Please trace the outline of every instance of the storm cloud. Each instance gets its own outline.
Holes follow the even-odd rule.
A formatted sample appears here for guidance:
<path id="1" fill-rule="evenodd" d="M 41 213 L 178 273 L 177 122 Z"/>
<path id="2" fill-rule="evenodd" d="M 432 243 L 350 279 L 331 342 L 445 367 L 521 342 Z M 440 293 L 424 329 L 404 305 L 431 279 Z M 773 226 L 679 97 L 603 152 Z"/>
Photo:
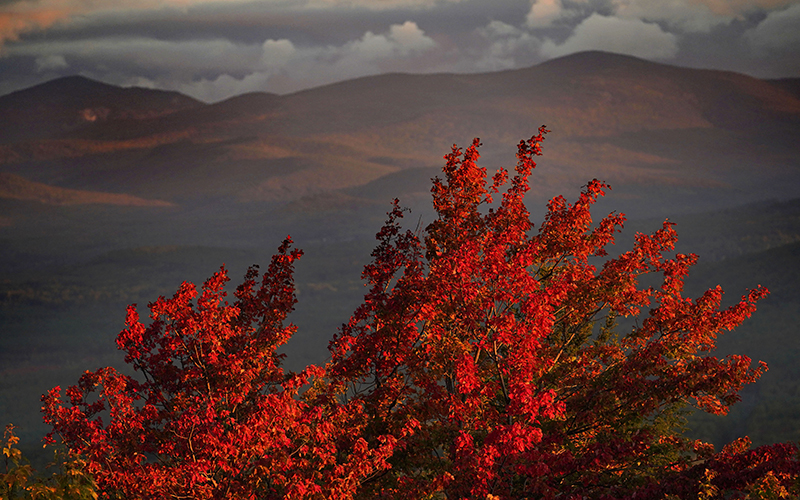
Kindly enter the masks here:
<path id="1" fill-rule="evenodd" d="M 478 72 L 523 67 L 582 50 L 604 50 L 680 65 L 738 71 L 760 77 L 800 77 L 800 0 L 499 0 L 256 0 L 0 0 L 0 94 L 60 76 L 80 74 L 111 83 L 177 90 L 210 103 L 248 91 L 289 92 L 351 78 L 388 72 Z"/>

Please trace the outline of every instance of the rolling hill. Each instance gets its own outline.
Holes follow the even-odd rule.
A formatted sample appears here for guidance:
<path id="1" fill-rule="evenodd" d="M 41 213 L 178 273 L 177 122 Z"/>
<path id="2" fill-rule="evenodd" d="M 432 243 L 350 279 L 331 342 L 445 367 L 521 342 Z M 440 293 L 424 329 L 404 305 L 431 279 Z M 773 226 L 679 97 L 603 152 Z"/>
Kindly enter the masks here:
<path id="1" fill-rule="evenodd" d="M 0 143 L 7 144 L 22 141 L 65 137 L 96 124 L 113 124 L 116 120 L 133 121 L 164 116 L 180 110 L 189 109 L 202 105 L 197 101 L 180 93 L 136 88 L 122 88 L 96 81 L 80 76 L 71 76 L 57 79 L 0 97 L 0 115 L 4 118 L 0 126 Z"/>
<path id="2" fill-rule="evenodd" d="M 48 205 L 66 205 L 99 204 L 134 206 L 171 206 L 171 203 L 158 200 L 149 200 L 126 194 L 91 192 L 56 187 L 29 181 L 18 175 L 6 173 L 0 173 L 0 198 L 19 200 L 32 201 Z"/>
<path id="3" fill-rule="evenodd" d="M 218 196 L 233 203 L 289 201 L 339 189 L 351 189 L 413 167 L 436 167 L 454 142 L 465 146 L 474 137 L 481 137 L 487 166 L 513 166 L 515 144 L 545 123 L 551 130 L 542 164 L 546 172 L 534 192 L 542 197 L 574 189 L 594 177 L 603 178 L 632 199 L 628 206 L 655 215 L 654 199 L 669 212 L 712 208 L 727 201 L 729 206 L 774 196 L 791 197 L 798 180 L 796 160 L 800 133 L 800 100 L 785 83 L 764 81 L 735 73 L 679 68 L 599 51 L 569 56 L 526 69 L 483 74 L 383 75 L 356 79 L 286 95 L 251 93 L 208 106 L 172 93 L 143 89 L 120 89 L 78 77 L 62 79 L 0 97 L 4 144 L 0 150 L 0 170 L 67 188 L 126 193 L 181 203 Z M 49 115 L 11 112 L 18 108 L 34 108 L 34 102 L 48 102 Z M 91 121 L 82 116 L 86 109 L 109 109 L 108 114 Z M 7 131 L 26 130 L 22 138 Z M 677 195 L 677 201 L 666 207 L 665 201 Z M 32 123 L 45 123 L 38 133 Z"/>

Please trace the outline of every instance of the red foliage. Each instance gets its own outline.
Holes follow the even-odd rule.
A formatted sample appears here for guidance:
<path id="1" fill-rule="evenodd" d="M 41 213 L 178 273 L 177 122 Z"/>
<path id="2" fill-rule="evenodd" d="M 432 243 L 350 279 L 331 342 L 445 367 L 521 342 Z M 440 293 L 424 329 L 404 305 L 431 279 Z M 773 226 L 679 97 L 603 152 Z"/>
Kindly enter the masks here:
<path id="1" fill-rule="evenodd" d="M 311 366 L 299 374 L 283 373 L 276 350 L 294 331 L 283 323 L 295 304 L 291 267 L 300 254 L 285 242 L 259 286 L 252 269 L 237 290 L 235 304 L 224 302 L 225 269 L 207 281 L 200 297 L 188 283 L 172 298 L 151 303 L 152 324 L 145 328 L 132 309 L 117 342 L 146 381 L 140 383 L 109 368 L 86 374 L 68 393 L 70 405 L 61 402 L 58 387 L 45 397 L 45 418 L 72 449 L 85 455 L 100 487 L 109 495 L 150 497 L 237 498 L 422 498 L 432 494 L 452 498 L 658 498 L 671 494 L 695 498 L 705 487 L 732 490 L 787 487 L 798 474 L 796 446 L 712 453 L 710 446 L 681 437 L 681 411 L 689 405 L 722 415 L 737 400 L 740 387 L 756 380 L 766 367 L 740 355 L 719 359 L 712 354 L 718 335 L 739 325 L 767 292 L 763 287 L 748 292 L 735 306 L 720 309 L 722 291 L 715 287 L 696 300 L 682 296 L 683 280 L 698 257 L 680 254 L 669 256 L 678 237 L 669 221 L 652 235 L 637 234 L 633 249 L 609 260 L 605 251 L 626 219 L 613 213 L 594 224 L 589 209 L 609 186 L 593 179 L 573 205 L 558 197 L 551 201 L 543 224 L 535 232 L 523 201 L 546 129 L 519 145 L 514 176 L 501 169 L 490 181 L 478 164 L 478 140 L 466 152 L 454 147 L 431 191 L 438 218 L 428 226 L 423 238 L 400 227 L 403 211 L 396 200 L 364 276 L 369 288 L 363 303 L 330 343 L 331 360 L 324 369 Z M 640 287 L 644 274 L 660 275 L 659 287 Z M 753 474 L 736 476 L 743 467 Z"/>
<path id="2" fill-rule="evenodd" d="M 282 324 L 295 303 L 292 268 L 301 251 L 289 251 L 290 242 L 287 238 L 259 285 L 257 269 L 252 268 L 236 291 L 234 304 L 225 303 L 223 287 L 228 280 L 224 268 L 207 281 L 199 298 L 193 285 L 185 283 L 170 300 L 162 297 L 150 306 L 152 323 L 148 328 L 141 324 L 133 306 L 128 308 L 127 327 L 117 338 L 118 345 L 127 352 L 126 361 L 144 376 L 144 383 L 108 368 L 84 374 L 79 384 L 66 390 L 71 406 L 64 406 L 57 387 L 43 398 L 45 419 L 72 449 L 84 455 L 101 491 L 126 498 L 305 498 L 315 495 L 345 499 L 355 491 L 361 480 L 383 467 L 396 439 L 387 437 L 371 448 L 360 436 L 360 402 L 312 406 L 297 398 L 300 388 L 325 372 L 312 365 L 299 374 L 283 373 L 276 349 L 290 338 L 295 327 Z"/>

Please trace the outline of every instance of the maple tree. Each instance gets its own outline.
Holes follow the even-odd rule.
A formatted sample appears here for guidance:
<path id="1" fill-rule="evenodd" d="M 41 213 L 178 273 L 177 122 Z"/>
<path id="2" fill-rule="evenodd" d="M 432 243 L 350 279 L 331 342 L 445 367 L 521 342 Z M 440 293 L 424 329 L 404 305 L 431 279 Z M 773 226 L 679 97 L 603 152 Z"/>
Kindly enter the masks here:
<path id="1" fill-rule="evenodd" d="M 744 321 L 768 291 L 758 286 L 729 308 L 720 308 L 722 292 L 717 286 L 696 299 L 682 297 L 683 281 L 697 256 L 671 253 L 678 237 L 670 222 L 651 235 L 637 234 L 633 248 L 612 259 L 605 252 L 626 219 L 615 212 L 595 223 L 589 210 L 609 186 L 593 179 L 574 203 L 555 197 L 541 226 L 535 232 L 524 199 L 546 129 L 519 144 L 515 173 L 499 170 L 491 179 L 478 164 L 478 139 L 465 152 L 454 146 L 432 190 L 437 217 L 421 235 L 402 228 L 403 210 L 396 199 L 364 275 L 368 288 L 363 302 L 330 343 L 331 358 L 325 367 L 310 366 L 300 373 L 284 372 L 276 349 L 290 338 L 295 328 L 284 323 L 295 302 L 292 267 L 301 254 L 286 240 L 259 281 L 259 269 L 252 267 L 228 304 L 224 288 L 228 278 L 224 268 L 206 282 L 201 293 L 186 282 L 171 299 L 162 297 L 150 305 L 152 323 L 145 327 L 132 306 L 117 342 L 141 377 L 136 379 L 107 368 L 85 374 L 63 402 L 59 387 L 43 397 L 45 418 L 71 451 L 81 454 L 104 496 L 155 498 L 412 498 L 703 498 L 725 493 L 777 498 L 798 492 L 798 448 L 792 443 L 752 450 L 741 440 L 715 454 L 711 445 L 682 437 L 682 413 L 688 406 L 723 415 L 744 385 L 755 381 L 766 368 L 744 356 L 714 357 L 716 337 Z M 659 286 L 641 286 L 643 275 L 659 276 Z"/>

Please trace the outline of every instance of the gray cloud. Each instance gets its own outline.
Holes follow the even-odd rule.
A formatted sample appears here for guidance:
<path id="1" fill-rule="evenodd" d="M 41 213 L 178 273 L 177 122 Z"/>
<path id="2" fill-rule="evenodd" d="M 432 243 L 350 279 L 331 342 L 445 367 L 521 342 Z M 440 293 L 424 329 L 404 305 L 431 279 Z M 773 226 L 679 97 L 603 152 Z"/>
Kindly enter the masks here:
<path id="1" fill-rule="evenodd" d="M 60 70 L 70 67 L 63 55 L 44 55 L 42 56 L 36 57 L 35 62 L 37 71 L 38 73 L 54 70 Z"/>
<path id="2" fill-rule="evenodd" d="M 756 76 L 773 77 L 800 76 L 800 4 L 795 4 L 783 10 L 770 12 L 758 25 L 747 30 L 743 37 L 749 44 L 752 49 L 751 59 L 758 68 L 753 72 Z"/>
<path id="3" fill-rule="evenodd" d="M 284 93 L 339 80 L 391 71 L 422 72 L 477 72 L 523 67 L 581 50 L 602 49 L 675 64 L 733 70 L 761 76 L 800 76 L 799 0 L 461 0 L 141 0 L 135 4 L 124 0 L 1 0 L 0 5 L 0 38 L 6 42 L 0 54 L 0 94 L 57 76 L 79 73 L 115 84 L 175 89 L 212 102 L 241 92 L 263 90 Z"/>
<path id="4" fill-rule="evenodd" d="M 571 36 L 564 43 L 558 44 L 548 40 L 541 46 L 541 53 L 547 57 L 556 57 L 587 50 L 601 50 L 629 55 L 649 59 L 671 59 L 678 53 L 677 36 L 664 31 L 656 24 L 643 22 L 637 19 L 624 19 L 594 14 L 578 24 Z"/>
<path id="5" fill-rule="evenodd" d="M 754 28 L 748 30 L 745 35 L 759 53 L 763 55 L 773 50 L 796 49 L 800 46 L 800 4 L 795 4 L 783 10 L 770 12 L 763 21 Z"/>
<path id="6" fill-rule="evenodd" d="M 573 7 L 566 7 L 561 0 L 534 0 L 530 10 L 526 17 L 526 25 L 531 28 L 546 28 L 551 26 L 556 23 L 565 23 L 581 16 L 581 11 Z M 584 1 L 579 3 L 585 4 L 588 2 Z"/>
<path id="7" fill-rule="evenodd" d="M 484 47 L 480 52 L 480 56 L 471 63 L 477 71 L 495 71 L 514 68 L 526 65 L 526 60 L 530 59 L 539 52 L 541 41 L 530 33 L 524 30 L 499 21 L 492 21 L 484 27 L 477 30 L 480 35 L 488 42 L 488 46 Z"/>
<path id="8" fill-rule="evenodd" d="M 391 25 L 386 32 L 377 34 L 368 31 L 359 38 L 338 46 L 310 47 L 297 47 L 288 39 L 268 40 L 259 46 L 237 45 L 224 41 L 214 41 L 203 44 L 194 42 L 162 43 L 159 50 L 151 51 L 148 43 L 128 45 L 118 49 L 130 53 L 126 60 L 147 59 L 149 68 L 161 67 L 165 72 L 151 79 L 141 79 L 137 84 L 155 87 L 175 89 L 206 101 L 215 101 L 240 93 L 261 90 L 284 92 L 354 77 L 375 74 L 400 68 L 403 62 L 436 47 L 436 42 L 430 38 L 411 20 L 400 24 Z M 184 73 L 199 74 L 204 64 L 209 64 L 220 71 L 217 75 L 195 79 L 183 77 Z M 172 61 L 182 61 L 173 68 Z"/>
<path id="9" fill-rule="evenodd" d="M 664 22 L 672 27 L 684 31 L 709 32 L 713 27 L 723 24 L 728 24 L 736 19 L 740 19 L 743 15 L 756 9 L 779 9 L 797 0 L 681 0 L 677 1 L 655 0 L 612 0 L 614 15 L 622 18 Z"/>
<path id="10" fill-rule="evenodd" d="M 67 57 L 78 64 L 89 64 L 122 70 L 128 68 L 134 72 L 168 72 L 187 77 L 203 72 L 208 68 L 213 68 L 215 72 L 232 73 L 246 72 L 260 63 L 261 47 L 257 45 L 245 45 L 237 44 L 225 39 L 178 41 L 166 41 L 149 38 L 106 38 L 98 39 L 68 41 L 38 42 L 7 48 L 10 56 L 32 56 L 50 58 Z"/>

